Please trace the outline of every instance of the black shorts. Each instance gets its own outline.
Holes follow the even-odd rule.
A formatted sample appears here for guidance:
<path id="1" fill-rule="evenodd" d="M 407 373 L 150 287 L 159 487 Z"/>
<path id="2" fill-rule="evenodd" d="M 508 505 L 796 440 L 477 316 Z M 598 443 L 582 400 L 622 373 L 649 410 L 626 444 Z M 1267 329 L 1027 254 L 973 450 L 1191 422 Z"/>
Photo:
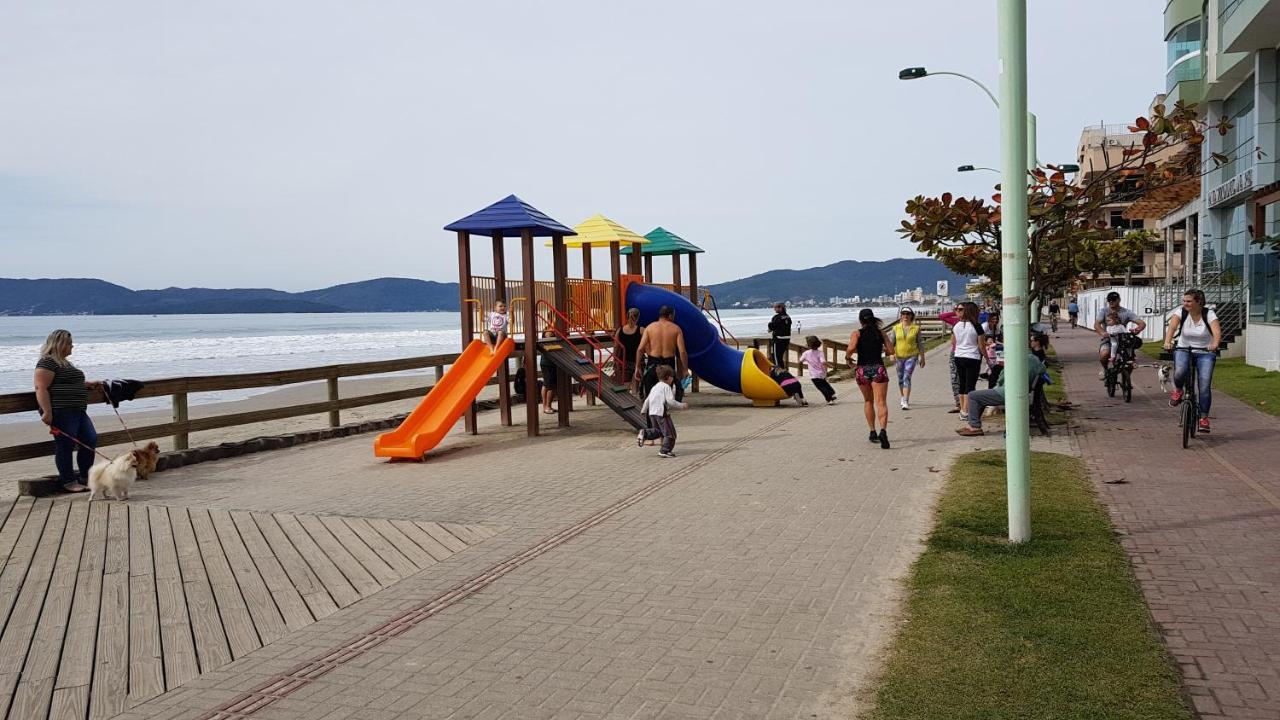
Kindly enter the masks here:
<path id="1" fill-rule="evenodd" d="M 965 395 L 973 391 L 976 386 L 981 368 L 981 361 L 975 358 L 955 357 L 959 394 Z"/>
<path id="2" fill-rule="evenodd" d="M 558 373 L 556 367 L 549 363 L 545 362 L 540 364 L 540 367 L 542 375 L 543 385 L 545 389 L 554 390 L 557 386 L 557 377 Z"/>

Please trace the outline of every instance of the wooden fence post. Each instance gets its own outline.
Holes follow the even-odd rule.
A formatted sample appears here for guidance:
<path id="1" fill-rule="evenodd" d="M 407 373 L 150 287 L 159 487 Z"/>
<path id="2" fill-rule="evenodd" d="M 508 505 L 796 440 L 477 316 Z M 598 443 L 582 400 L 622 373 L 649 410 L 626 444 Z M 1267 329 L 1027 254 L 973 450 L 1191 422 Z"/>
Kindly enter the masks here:
<path id="1" fill-rule="evenodd" d="M 327 379 L 328 393 L 328 399 L 331 403 L 339 401 L 338 378 L 334 376 Z M 329 411 L 329 425 L 334 428 L 339 427 L 341 423 L 340 418 L 340 411 L 336 408 Z"/>
<path id="2" fill-rule="evenodd" d="M 436 365 L 434 368 L 434 377 L 435 383 L 439 383 L 442 380 L 444 372 L 444 365 Z"/>
<path id="3" fill-rule="evenodd" d="M 172 396 L 172 418 L 174 422 L 188 422 L 188 414 L 187 393 L 183 392 L 175 392 Z M 186 432 L 179 432 L 172 435 L 173 446 L 175 450 L 186 450 L 189 446 L 189 434 Z"/>

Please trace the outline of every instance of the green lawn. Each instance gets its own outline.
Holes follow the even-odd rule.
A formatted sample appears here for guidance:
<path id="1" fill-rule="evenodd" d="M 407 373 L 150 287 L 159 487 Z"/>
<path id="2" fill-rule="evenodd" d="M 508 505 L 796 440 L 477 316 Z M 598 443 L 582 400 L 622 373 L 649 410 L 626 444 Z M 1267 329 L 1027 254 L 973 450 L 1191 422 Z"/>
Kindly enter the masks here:
<path id="1" fill-rule="evenodd" d="M 1067 395 L 1060 368 L 1056 358 L 1056 351 L 1051 345 L 1046 352 L 1048 362 L 1046 364 L 1052 383 L 1044 386 L 1045 396 L 1050 406 L 1045 419 L 1052 425 L 1066 425 L 1068 420 L 1068 411 L 1059 408 L 1058 404 L 1067 400 Z"/>
<path id="2" fill-rule="evenodd" d="M 876 706 L 866 717 L 876 720 L 999 720 L 1127 718 L 1158 719 L 1192 717 L 1180 694 L 1179 679 L 1154 630 L 1126 558 L 1092 490 L 1081 461 L 1060 454 L 1034 453 L 1032 459 L 1033 540 L 1013 547 L 1006 542 L 1005 473 L 1002 451 L 966 454 L 955 463 L 938 506 L 936 526 L 909 579 L 905 621 L 893 645 L 885 672 L 874 691 Z"/>

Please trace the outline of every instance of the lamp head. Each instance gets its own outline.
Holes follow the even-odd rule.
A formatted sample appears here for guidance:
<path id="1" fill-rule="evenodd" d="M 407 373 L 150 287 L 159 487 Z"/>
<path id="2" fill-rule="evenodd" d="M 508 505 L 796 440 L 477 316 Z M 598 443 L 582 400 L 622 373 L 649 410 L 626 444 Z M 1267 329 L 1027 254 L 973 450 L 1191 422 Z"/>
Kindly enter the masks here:
<path id="1" fill-rule="evenodd" d="M 1077 164 L 1064 164 L 1057 167 L 1061 172 L 1068 173 L 1078 173 L 1080 170 L 1080 166 Z"/>
<path id="2" fill-rule="evenodd" d="M 898 76 L 900 80 L 916 79 L 924 77 L 928 75 L 926 68 L 922 67 L 912 67 L 901 69 Z"/>
<path id="3" fill-rule="evenodd" d="M 969 172 L 975 170 L 974 166 L 970 165 L 962 165 L 957 168 L 957 172 Z"/>

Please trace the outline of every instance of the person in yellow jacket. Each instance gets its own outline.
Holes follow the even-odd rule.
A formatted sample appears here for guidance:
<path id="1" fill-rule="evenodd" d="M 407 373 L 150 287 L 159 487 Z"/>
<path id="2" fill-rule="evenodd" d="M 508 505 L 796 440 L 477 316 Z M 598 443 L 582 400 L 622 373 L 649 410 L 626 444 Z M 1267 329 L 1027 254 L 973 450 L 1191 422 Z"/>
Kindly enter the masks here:
<path id="1" fill-rule="evenodd" d="M 900 408 L 908 411 L 912 375 L 917 367 L 923 368 L 925 364 L 925 352 L 924 339 L 920 332 L 920 327 L 915 321 L 915 313 L 910 307 L 903 307 L 900 314 L 900 322 L 894 326 L 891 332 L 894 345 L 899 389 L 901 394 Z"/>

